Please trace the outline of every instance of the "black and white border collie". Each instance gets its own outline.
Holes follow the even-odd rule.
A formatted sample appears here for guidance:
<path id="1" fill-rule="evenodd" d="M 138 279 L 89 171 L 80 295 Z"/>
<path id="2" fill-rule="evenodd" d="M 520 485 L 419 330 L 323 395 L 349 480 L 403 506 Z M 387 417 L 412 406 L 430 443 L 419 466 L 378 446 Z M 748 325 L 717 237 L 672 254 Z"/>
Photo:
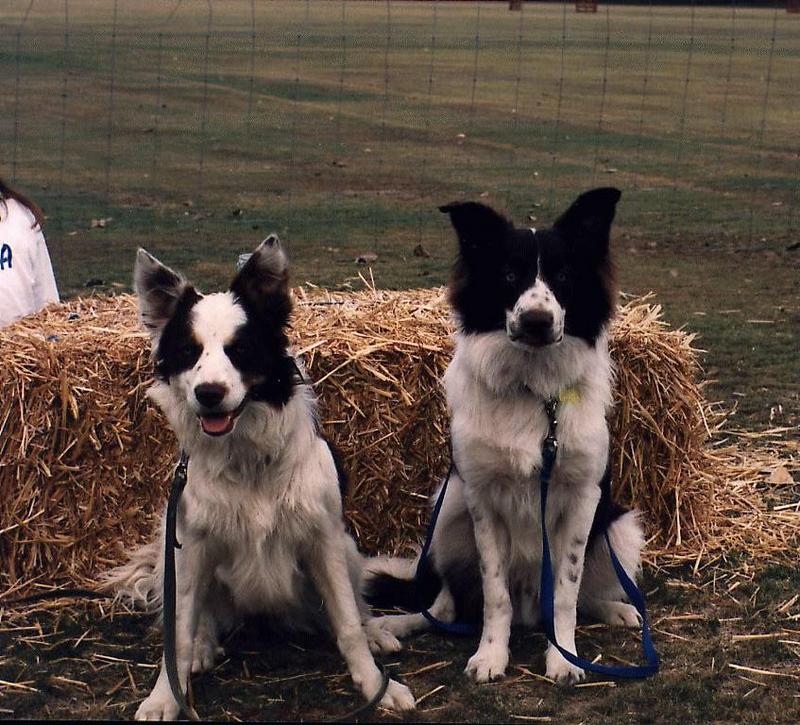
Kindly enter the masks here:
<path id="1" fill-rule="evenodd" d="M 458 324 L 454 356 L 443 378 L 450 416 L 454 468 L 434 535 L 428 567 L 413 581 L 416 561 L 378 557 L 367 564 L 366 591 L 371 602 L 385 606 L 399 604 L 414 612 L 429 605 L 432 615 L 446 621 L 471 619 L 484 622 L 479 647 L 466 666 L 466 673 L 477 683 L 503 677 L 509 660 L 509 638 L 511 623 L 534 626 L 538 623 L 538 592 L 541 562 L 540 487 L 541 447 L 549 426 L 544 401 L 561 394 L 558 416 L 558 455 L 550 485 L 546 520 L 551 546 L 555 584 L 555 630 L 558 643 L 575 654 L 576 608 L 611 625 L 637 626 L 640 618 L 618 583 L 602 533 L 608 530 L 616 554 L 632 579 L 638 573 L 644 537 L 637 513 L 616 507 L 610 498 L 608 410 L 612 400 L 612 367 L 607 344 L 608 327 L 615 307 L 615 287 L 609 251 L 609 233 L 620 191 L 604 187 L 581 195 L 549 230 L 520 229 L 492 209 L 479 203 L 454 203 L 440 208 L 450 216 L 460 247 L 448 295 Z M 551 644 L 546 653 L 546 676 L 559 683 L 570 684 L 584 679 L 584 671 L 568 663 Z M 384 617 L 384 626 L 400 637 L 431 627 L 421 613 Z"/>
<path id="2" fill-rule="evenodd" d="M 319 432 L 315 399 L 310 387 L 300 382 L 286 334 L 291 309 L 286 254 L 274 235 L 260 245 L 225 292 L 204 295 L 142 249 L 136 258 L 135 281 L 142 321 L 151 337 L 157 379 L 148 393 L 166 415 L 189 459 L 188 480 L 178 512 L 176 562 L 177 584 L 177 661 L 180 680 L 185 686 L 191 673 L 212 668 L 221 636 L 246 614 L 265 614 L 285 627 L 310 629 L 324 624 L 324 613 L 353 680 L 367 699 L 378 693 L 383 679 L 370 651 L 397 651 L 401 644 L 371 616 L 360 595 L 362 560 L 344 526 L 339 474 L 331 450 Z M 134 553 L 129 563 L 109 574 L 109 584 L 135 602 L 159 606 L 162 586 L 164 520 L 152 542 Z M 135 714 L 139 720 L 173 720 L 180 711 L 170 689 L 163 664 L 154 689 Z M 380 705 L 398 711 L 413 710 L 415 700 L 408 688 L 392 679 Z"/>

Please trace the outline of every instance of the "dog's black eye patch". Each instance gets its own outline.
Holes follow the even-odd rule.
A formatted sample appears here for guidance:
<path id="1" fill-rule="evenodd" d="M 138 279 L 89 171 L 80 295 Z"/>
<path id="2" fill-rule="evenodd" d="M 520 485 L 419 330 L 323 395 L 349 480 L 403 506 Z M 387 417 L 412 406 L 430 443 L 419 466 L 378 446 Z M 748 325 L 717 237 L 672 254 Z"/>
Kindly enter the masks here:
<path id="1" fill-rule="evenodd" d="M 537 267 L 536 258 L 531 256 L 525 257 L 520 256 L 509 259 L 503 266 L 502 270 L 503 276 L 500 282 L 505 288 L 505 297 L 504 301 L 506 309 L 511 309 L 520 295 L 527 289 L 534 284 L 537 273 Z"/>
<path id="2" fill-rule="evenodd" d="M 567 260 L 560 254 L 542 256 L 540 275 L 542 279 L 559 298 L 561 293 L 566 293 L 571 288 L 574 277 L 574 270 Z"/>
<path id="3" fill-rule="evenodd" d="M 462 329 L 468 333 L 478 333 L 504 329 L 507 311 L 512 309 L 520 295 L 534 283 L 537 273 L 537 244 L 530 230 L 515 230 L 508 224 L 503 230 L 503 236 L 495 239 L 480 259 L 467 258 L 461 253 L 456 263 L 450 287 L 450 300 L 459 315 Z"/>
<path id="4" fill-rule="evenodd" d="M 176 367 L 187 369 L 194 366 L 202 353 L 202 346 L 194 340 L 188 341 L 175 351 L 174 358 Z"/>
<path id="5" fill-rule="evenodd" d="M 177 303 L 174 314 L 167 323 L 160 338 L 156 356 L 156 374 L 162 379 L 166 379 L 192 368 L 197 362 L 203 349 L 194 336 L 190 324 L 191 312 L 194 306 L 202 297 L 190 286 L 183 293 Z"/>
<path id="6" fill-rule="evenodd" d="M 556 231 L 547 231 L 542 235 L 541 270 L 542 278 L 548 285 L 565 311 L 565 334 L 584 339 L 588 343 L 593 344 L 601 330 L 612 316 L 614 303 L 614 290 L 609 261 L 599 265 L 595 258 L 586 255 L 583 249 L 577 248 Z"/>
<path id="7" fill-rule="evenodd" d="M 251 400 L 269 403 L 278 407 L 285 405 L 291 397 L 294 385 L 294 366 L 287 353 L 288 342 L 283 326 L 276 323 L 270 314 L 264 314 L 261 308 L 251 307 L 246 300 L 241 299 L 237 302 L 244 308 L 248 321 L 238 329 L 233 339 L 224 347 L 224 351 L 235 368 L 240 371 L 248 389 L 248 395 Z"/>
<path id="8" fill-rule="evenodd" d="M 254 357 L 254 347 L 245 336 L 238 334 L 232 343 L 224 347 L 224 351 L 236 368 L 241 370 L 257 368 L 257 361 Z"/>

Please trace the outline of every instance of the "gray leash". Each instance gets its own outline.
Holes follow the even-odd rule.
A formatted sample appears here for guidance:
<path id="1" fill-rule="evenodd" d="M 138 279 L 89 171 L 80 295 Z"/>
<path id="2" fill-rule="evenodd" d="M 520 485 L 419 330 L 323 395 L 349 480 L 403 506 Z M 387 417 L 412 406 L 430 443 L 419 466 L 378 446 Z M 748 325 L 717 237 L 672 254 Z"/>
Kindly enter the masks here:
<path id="1" fill-rule="evenodd" d="M 176 536 L 177 511 L 179 500 L 187 481 L 188 463 L 188 455 L 182 451 L 179 462 L 175 469 L 167 507 L 166 520 L 165 551 L 163 590 L 163 639 L 165 668 L 172 693 L 182 712 L 191 720 L 196 721 L 200 720 L 195 710 L 187 701 L 180 682 L 177 667 L 176 636 L 176 599 L 175 548 L 182 548 Z"/>

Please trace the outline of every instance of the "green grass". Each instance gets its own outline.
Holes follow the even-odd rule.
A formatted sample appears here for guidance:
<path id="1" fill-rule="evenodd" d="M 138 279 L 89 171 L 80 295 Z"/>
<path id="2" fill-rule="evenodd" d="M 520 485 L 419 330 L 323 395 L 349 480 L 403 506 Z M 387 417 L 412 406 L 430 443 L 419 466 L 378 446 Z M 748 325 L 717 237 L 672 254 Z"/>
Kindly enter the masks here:
<path id="1" fill-rule="evenodd" d="M 401 3 L 263 2 L 256 7 L 253 70 L 248 2 L 215 3 L 209 39 L 205 7 L 187 3 L 167 26 L 162 4 L 147 0 L 122 4 L 112 45 L 110 9 L 79 0 L 70 3 L 69 47 L 65 49 L 63 16 L 50 6 L 35 7 L 15 39 L 26 5 L 17 0 L 1 16 L 11 39 L 0 55 L 4 77 L 20 80 L 20 90 L 0 96 L 0 110 L 12 123 L 10 160 L 19 178 L 49 209 L 49 235 L 57 247 L 74 230 L 81 236 L 100 205 L 125 212 L 132 199 L 146 198 L 160 209 L 159 225 L 138 228 L 178 247 L 186 240 L 171 239 L 183 211 L 175 204 L 189 197 L 205 214 L 196 256 L 208 255 L 232 230 L 213 221 L 234 205 L 247 205 L 288 236 L 299 260 L 303 248 L 327 244 L 335 235 L 368 244 L 383 236 L 441 243 L 444 233 L 434 205 L 451 197 L 484 194 L 519 216 L 535 201 L 547 220 L 580 188 L 611 181 L 628 191 L 647 188 L 660 192 L 626 199 L 621 228 L 638 229 L 650 239 L 712 237 L 718 227 L 750 243 L 750 214 L 759 215 L 761 233 L 777 247 L 793 233 L 790 215 L 773 212 L 778 201 L 786 212 L 797 205 L 792 99 L 800 42 L 794 18 L 781 16 L 770 64 L 771 10 L 738 9 L 732 50 L 730 10 L 697 9 L 693 41 L 687 9 L 616 6 L 591 17 L 563 11 L 561 4 L 528 4 L 522 14 L 509 13 L 502 3 Z M 67 293 L 79 290 L 84 269 L 59 253 L 55 255 L 58 278 Z M 112 224 L 104 233 L 112 246 L 129 237 L 129 227 Z M 82 208 L 64 202 L 76 192 L 102 197 Z M 301 276 L 323 281 L 327 271 L 300 267 Z M 345 204 L 355 209 L 345 230 L 337 224 Z M 407 284 L 389 267 L 380 283 Z M 677 192 L 684 192 L 698 213 L 686 214 Z M 232 232 L 241 248 L 251 245 L 255 236 Z M 766 108 L 764 79 L 768 64 L 771 80 Z"/>
<path id="2" fill-rule="evenodd" d="M 15 176 L 48 211 L 47 235 L 62 293 L 85 294 L 87 281 L 102 279 L 101 289 L 128 290 L 134 249 L 143 244 L 207 288 L 225 284 L 236 257 L 274 230 L 289 244 L 295 280 L 339 288 L 360 284 L 355 256 L 368 251 L 379 255 L 372 272 L 378 285 L 395 289 L 445 283 L 453 253 L 451 233 L 436 205 L 455 198 L 483 198 L 525 223 L 547 225 L 579 190 L 607 183 L 624 189 L 616 224 L 616 252 L 626 291 L 656 290 L 670 322 L 700 332 L 710 376 L 719 381 L 711 390 L 751 426 L 797 423 L 798 274 L 800 251 L 785 250 L 797 237 L 800 218 L 796 147 L 796 70 L 800 54 L 800 18 L 768 9 L 695 8 L 693 34 L 690 8 L 609 5 L 596 15 L 574 14 L 571 4 L 529 3 L 520 15 L 501 3 L 377 3 L 282 0 L 256 3 L 254 41 L 248 1 L 214 2 L 209 35 L 207 5 L 184 2 L 169 23 L 163 3 L 147 0 L 120 3 L 112 42 L 113 5 L 74 0 L 69 5 L 69 43 L 65 50 L 63 8 L 36 3 L 20 30 L 28 3 L 15 0 L 0 11 L 6 42 L 0 51 L 0 72 L 8 81 L 0 99 L 4 136 L 2 175 Z M 110 218 L 106 229 L 89 229 L 91 218 Z M 412 256 L 420 242 L 431 257 Z"/>

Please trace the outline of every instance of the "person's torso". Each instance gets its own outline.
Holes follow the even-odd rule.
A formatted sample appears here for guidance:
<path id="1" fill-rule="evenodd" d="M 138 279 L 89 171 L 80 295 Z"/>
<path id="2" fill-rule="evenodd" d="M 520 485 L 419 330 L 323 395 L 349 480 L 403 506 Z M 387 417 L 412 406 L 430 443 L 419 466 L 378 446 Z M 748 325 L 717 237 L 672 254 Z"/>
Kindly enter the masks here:
<path id="1" fill-rule="evenodd" d="M 38 308 L 35 291 L 37 280 L 37 271 L 35 265 L 39 231 L 37 227 L 32 227 L 34 219 L 31 213 L 14 199 L 0 200 L 0 327 L 26 315 L 36 312 Z"/>

